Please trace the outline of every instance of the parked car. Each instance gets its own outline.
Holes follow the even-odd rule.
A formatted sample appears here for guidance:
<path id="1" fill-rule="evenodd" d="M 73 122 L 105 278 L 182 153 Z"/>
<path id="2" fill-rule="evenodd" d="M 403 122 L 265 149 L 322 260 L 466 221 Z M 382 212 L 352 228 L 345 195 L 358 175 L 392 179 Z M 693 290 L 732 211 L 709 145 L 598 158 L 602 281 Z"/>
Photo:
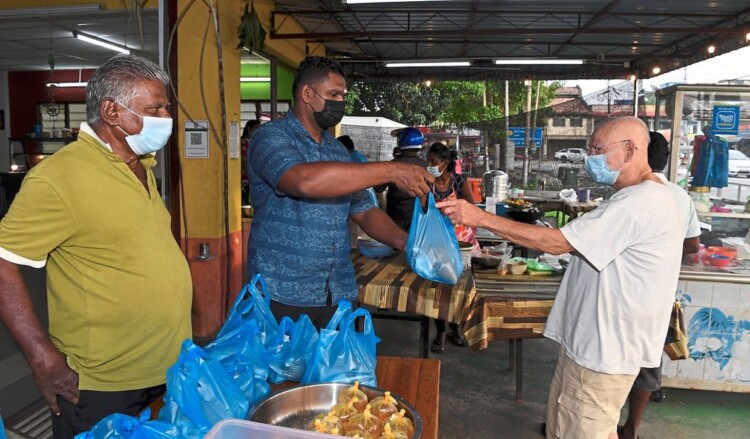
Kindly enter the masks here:
<path id="1" fill-rule="evenodd" d="M 555 158 L 560 160 L 563 162 L 580 162 L 584 161 L 586 155 L 586 151 L 581 148 L 567 148 L 559 151 L 554 154 Z"/>
<path id="2" fill-rule="evenodd" d="M 737 150 L 729 150 L 728 162 L 729 176 L 734 177 L 742 176 L 743 177 L 750 177 L 750 159 L 746 155 L 741 152 Z"/>

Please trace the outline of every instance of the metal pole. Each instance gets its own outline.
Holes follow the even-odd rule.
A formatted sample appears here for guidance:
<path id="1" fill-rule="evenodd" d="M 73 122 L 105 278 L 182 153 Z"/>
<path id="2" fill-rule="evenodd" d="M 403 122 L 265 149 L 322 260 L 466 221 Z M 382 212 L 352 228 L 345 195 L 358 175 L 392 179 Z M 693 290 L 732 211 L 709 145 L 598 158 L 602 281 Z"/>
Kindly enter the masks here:
<path id="1" fill-rule="evenodd" d="M 524 144 L 523 175 L 523 179 L 522 181 L 524 189 L 528 183 L 529 165 L 530 140 L 531 110 L 532 86 L 532 81 L 528 80 L 524 82 L 527 88 L 526 122 L 526 126 L 524 138 Z"/>
<path id="2" fill-rule="evenodd" d="M 634 101 L 633 115 L 634 117 L 638 117 L 638 110 L 639 88 L 639 79 L 636 77 L 634 80 L 634 96 L 633 103 Z"/>
<path id="3" fill-rule="evenodd" d="M 270 110 L 271 114 L 270 116 L 270 120 L 275 120 L 277 117 L 277 102 L 278 98 L 277 93 L 277 60 L 275 56 L 269 56 L 270 64 L 270 76 L 271 80 L 270 87 L 271 85 L 270 102 Z"/>
<path id="4" fill-rule="evenodd" d="M 506 79 L 505 83 L 504 104 L 504 126 L 505 134 L 499 147 L 502 163 L 498 159 L 499 169 L 509 173 L 513 165 L 513 160 L 512 155 L 509 160 L 507 132 L 509 131 L 509 83 Z"/>

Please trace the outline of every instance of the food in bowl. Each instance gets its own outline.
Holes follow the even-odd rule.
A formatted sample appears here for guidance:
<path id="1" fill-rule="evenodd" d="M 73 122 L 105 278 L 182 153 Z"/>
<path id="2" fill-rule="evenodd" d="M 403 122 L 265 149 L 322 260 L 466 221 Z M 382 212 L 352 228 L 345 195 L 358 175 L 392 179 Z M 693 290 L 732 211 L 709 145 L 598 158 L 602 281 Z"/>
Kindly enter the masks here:
<path id="1" fill-rule="evenodd" d="M 727 266 L 731 262 L 731 258 L 727 256 L 719 254 L 713 254 L 708 257 L 710 265 L 718 268 L 722 268 Z"/>
<path id="2" fill-rule="evenodd" d="M 528 265 L 524 262 L 517 261 L 513 261 L 508 263 L 508 269 L 511 273 L 512 274 L 518 275 L 523 274 L 526 270 Z"/>

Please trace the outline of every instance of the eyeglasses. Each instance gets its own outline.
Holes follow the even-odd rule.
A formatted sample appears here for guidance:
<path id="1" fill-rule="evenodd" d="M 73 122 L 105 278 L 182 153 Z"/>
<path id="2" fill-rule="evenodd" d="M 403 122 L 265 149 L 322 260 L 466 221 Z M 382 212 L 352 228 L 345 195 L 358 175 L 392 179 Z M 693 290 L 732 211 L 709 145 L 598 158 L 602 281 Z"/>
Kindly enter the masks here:
<path id="1" fill-rule="evenodd" d="M 587 151 L 588 155 L 598 155 L 603 154 L 603 148 L 609 145 L 628 142 L 632 141 L 629 139 L 624 139 L 626 140 L 615 141 L 602 144 L 593 146 L 587 146 Z"/>

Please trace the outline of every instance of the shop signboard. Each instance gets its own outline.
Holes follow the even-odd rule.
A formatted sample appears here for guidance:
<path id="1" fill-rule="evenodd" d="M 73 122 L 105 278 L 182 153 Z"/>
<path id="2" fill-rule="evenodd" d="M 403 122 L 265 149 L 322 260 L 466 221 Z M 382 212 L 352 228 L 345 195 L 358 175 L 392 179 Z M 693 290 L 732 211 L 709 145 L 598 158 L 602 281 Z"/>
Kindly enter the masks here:
<path id="1" fill-rule="evenodd" d="M 725 106 L 715 105 L 713 108 L 713 118 L 711 134 L 716 135 L 722 134 L 727 135 L 736 135 L 739 133 L 740 111 L 740 106 Z"/>
<path id="2" fill-rule="evenodd" d="M 512 141 L 515 144 L 516 148 L 523 148 L 525 145 L 525 137 L 526 127 L 509 127 L 508 136 L 508 140 Z M 538 127 L 530 134 L 534 137 L 530 141 L 534 148 L 539 148 L 542 144 L 542 136 L 543 132 L 541 127 Z"/>

